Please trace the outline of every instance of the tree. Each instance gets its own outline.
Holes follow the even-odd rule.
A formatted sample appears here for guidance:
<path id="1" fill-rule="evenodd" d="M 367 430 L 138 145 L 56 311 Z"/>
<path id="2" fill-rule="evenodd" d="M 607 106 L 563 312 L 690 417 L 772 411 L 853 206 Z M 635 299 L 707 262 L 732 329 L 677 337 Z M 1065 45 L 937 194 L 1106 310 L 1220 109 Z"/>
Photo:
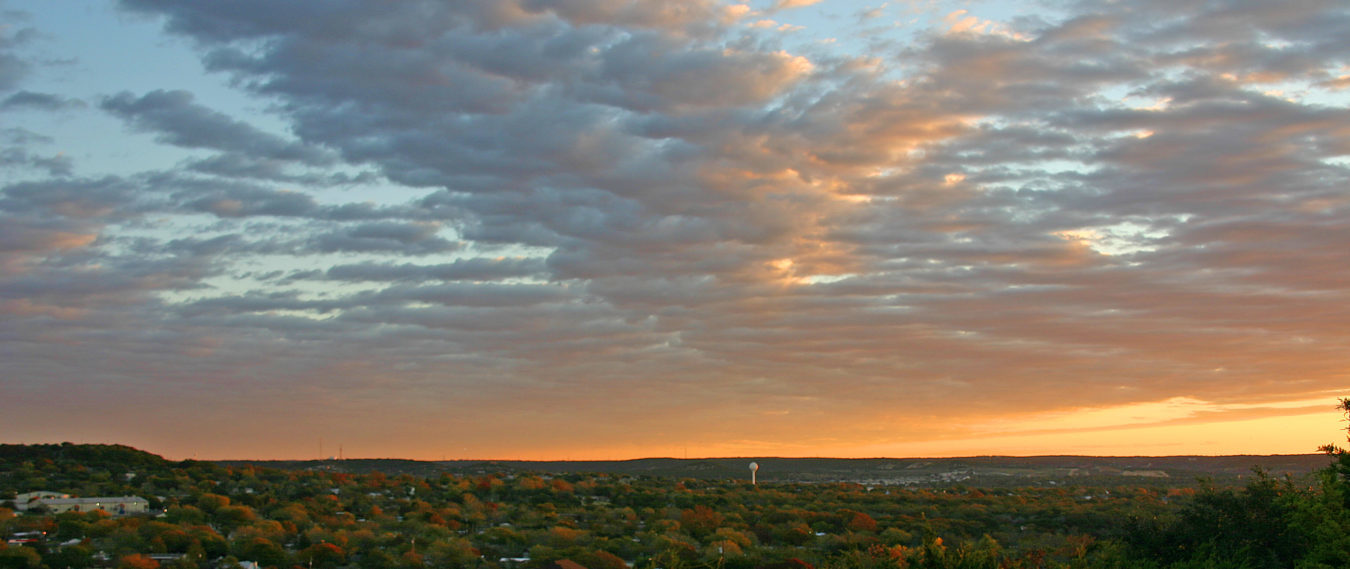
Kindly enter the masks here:
<path id="1" fill-rule="evenodd" d="M 261 567 L 285 567 L 289 557 L 283 548 L 275 542 L 262 537 L 252 537 L 242 540 L 237 540 L 231 545 L 230 553 L 241 560 L 256 561 Z"/>
<path id="2" fill-rule="evenodd" d="M 1297 487 L 1291 479 L 1277 480 L 1258 470 L 1256 479 L 1240 490 L 1220 489 L 1207 485 L 1186 502 L 1175 517 L 1134 521 L 1124 537 L 1133 556 L 1169 567 L 1237 567 L 1259 569 L 1334 567 L 1350 566 L 1350 501 L 1350 452 L 1335 445 L 1324 445 L 1321 449 L 1333 458 L 1332 464 L 1319 475 L 1320 485 L 1310 488 Z M 1350 398 L 1339 400 L 1338 408 L 1350 417 Z"/>
<path id="3" fill-rule="evenodd" d="M 229 497 L 212 493 L 203 493 L 197 497 L 196 503 L 198 508 L 202 511 L 208 514 L 212 514 L 219 509 L 229 505 L 231 501 Z"/>
<path id="4" fill-rule="evenodd" d="M 1169 563 L 1203 560 L 1223 566 L 1230 564 L 1258 569 L 1278 569 L 1293 566 L 1311 544 L 1308 536 L 1292 524 L 1295 500 L 1314 499 L 1310 496 L 1296 496 L 1297 492 L 1289 481 L 1278 481 L 1258 471 L 1258 478 L 1240 491 L 1207 486 L 1183 507 L 1175 520 L 1156 527 L 1139 526 L 1135 530 L 1143 530 L 1146 534 L 1135 533 L 1131 539 L 1149 551 L 1152 558 Z"/>
<path id="5" fill-rule="evenodd" d="M 841 514 L 845 519 L 847 529 L 851 531 L 864 531 L 869 532 L 876 531 L 878 526 L 877 522 L 872 517 L 865 513 L 845 510 Z"/>
<path id="6" fill-rule="evenodd" d="M 697 505 L 690 509 L 682 510 L 680 517 L 681 526 L 695 536 L 700 538 L 714 531 L 723 524 L 724 517 L 710 507 L 703 505 Z"/>
<path id="7" fill-rule="evenodd" d="M 36 550 L 26 547 L 7 547 L 0 550 L 0 569 L 38 569 L 42 564 L 42 559 Z"/>
<path id="8" fill-rule="evenodd" d="M 247 506 L 231 506 L 227 505 L 219 508 L 211 516 L 216 525 L 220 528 L 221 532 L 227 535 L 233 530 L 256 520 L 256 515 L 254 511 Z"/>
<path id="9" fill-rule="evenodd" d="M 336 544 L 326 542 L 314 544 L 302 550 L 296 554 L 297 561 L 309 567 L 314 567 L 324 569 L 330 569 L 345 563 L 345 551 Z"/>
<path id="10" fill-rule="evenodd" d="M 159 562 L 147 556 L 140 554 L 132 554 L 121 557 L 118 562 L 117 569 L 159 569 Z"/>
<path id="11" fill-rule="evenodd" d="M 1350 451 L 1333 444 L 1323 445 L 1320 449 L 1334 460 L 1329 470 L 1342 485 L 1350 485 Z M 1339 400 L 1338 408 L 1350 421 L 1350 398 L 1343 398 Z M 1350 506 L 1350 491 L 1342 495 Z M 1350 440 L 1349 434 L 1346 440 Z"/>
<path id="12" fill-rule="evenodd" d="M 54 569 L 85 569 L 91 567 L 94 561 L 92 548 L 82 544 L 77 545 L 59 547 L 56 551 L 49 552 L 44 558 L 45 565 Z"/>

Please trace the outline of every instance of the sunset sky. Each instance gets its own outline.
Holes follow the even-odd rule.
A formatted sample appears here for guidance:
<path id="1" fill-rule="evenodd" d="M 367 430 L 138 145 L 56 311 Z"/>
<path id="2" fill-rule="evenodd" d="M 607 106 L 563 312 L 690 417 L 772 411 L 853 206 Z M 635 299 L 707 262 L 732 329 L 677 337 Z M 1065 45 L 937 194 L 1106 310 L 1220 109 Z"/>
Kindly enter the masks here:
<path id="1" fill-rule="evenodd" d="M 733 456 L 1149 455 L 1306 453 L 1346 438 L 1335 400 L 1350 395 L 1350 5 L 1343 0 L 1022 2 L 719 0 L 248 0 L 0 1 L 0 443 L 118 442 L 176 459 L 352 457 L 554 459 Z"/>

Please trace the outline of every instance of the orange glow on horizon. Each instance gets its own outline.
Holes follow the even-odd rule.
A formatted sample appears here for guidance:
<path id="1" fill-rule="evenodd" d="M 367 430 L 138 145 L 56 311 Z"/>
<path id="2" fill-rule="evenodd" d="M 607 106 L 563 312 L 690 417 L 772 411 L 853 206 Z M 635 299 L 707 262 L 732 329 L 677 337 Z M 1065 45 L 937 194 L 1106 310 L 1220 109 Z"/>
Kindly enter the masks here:
<path id="1" fill-rule="evenodd" d="M 649 458 L 804 457 L 853 458 L 944 458 L 974 456 L 1043 456 L 1047 455 L 1134 456 L 1316 454 L 1318 447 L 1326 443 L 1345 444 L 1345 421 L 1333 411 L 1222 421 L 1158 425 L 1120 425 L 1105 427 L 1086 421 L 1077 429 L 1070 427 L 1051 431 L 1014 433 L 981 437 L 960 436 L 922 441 L 849 443 L 843 441 L 812 446 L 761 441 L 694 442 L 684 445 L 581 444 L 543 448 L 522 448 L 504 444 L 498 452 L 483 452 L 483 446 L 454 451 L 437 449 L 436 442 L 423 446 L 405 443 L 381 449 L 361 448 L 348 444 L 342 454 L 346 458 L 403 458 L 428 461 L 449 460 L 600 461 Z M 212 459 L 305 460 L 338 456 L 339 444 L 331 441 L 325 450 L 301 454 L 261 446 L 202 456 L 172 448 L 156 448 L 124 442 L 170 459 Z"/>

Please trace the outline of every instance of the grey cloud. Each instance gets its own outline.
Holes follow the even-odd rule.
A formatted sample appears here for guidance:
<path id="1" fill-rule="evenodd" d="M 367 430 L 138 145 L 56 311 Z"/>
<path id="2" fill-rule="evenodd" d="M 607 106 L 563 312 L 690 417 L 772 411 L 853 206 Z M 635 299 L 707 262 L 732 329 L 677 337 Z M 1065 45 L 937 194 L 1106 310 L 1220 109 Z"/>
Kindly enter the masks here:
<path id="1" fill-rule="evenodd" d="M 490 307 L 495 306 L 524 307 L 537 304 L 566 301 L 574 297 L 574 293 L 563 286 L 535 284 L 459 283 L 443 283 L 443 284 L 419 286 L 413 285 L 395 285 L 370 295 L 357 295 L 358 300 L 368 298 L 379 304 L 392 303 L 420 302 L 452 306 Z"/>
<path id="2" fill-rule="evenodd" d="M 164 196 L 156 201 L 156 207 L 163 209 L 207 213 L 226 219 L 239 219 L 264 216 L 299 218 L 332 221 L 348 221 L 394 219 L 426 217 L 430 215 L 425 209 L 414 204 L 402 205 L 379 205 L 367 202 L 353 202 L 334 204 L 321 204 L 308 192 L 289 189 L 278 189 L 267 180 L 259 182 L 237 177 L 202 177 L 175 171 L 147 173 L 136 180 L 149 194 Z M 353 180 L 341 174 L 320 177 L 323 187 L 335 183 L 349 183 Z"/>
<path id="3" fill-rule="evenodd" d="M 437 236 L 440 225 L 430 223 L 368 222 L 338 229 L 312 238 L 309 243 L 315 250 L 323 252 L 381 252 L 418 255 L 449 252 L 460 249 L 459 243 Z"/>
<path id="4" fill-rule="evenodd" d="M 261 294 L 255 293 L 243 296 L 199 300 L 178 308 L 178 312 L 189 319 L 202 316 L 260 312 L 285 311 L 313 311 L 319 314 L 327 314 L 332 311 L 342 308 L 342 304 L 334 301 L 300 300 L 295 293 L 288 292 L 276 292 L 278 293 Z"/>
<path id="5" fill-rule="evenodd" d="M 408 312 L 403 306 L 413 302 L 463 309 L 476 313 L 478 308 L 495 307 L 507 307 L 519 311 L 533 305 L 566 301 L 572 296 L 565 288 L 548 285 L 519 285 L 449 283 L 440 285 L 410 286 L 396 285 L 376 292 L 359 294 L 340 299 L 328 300 L 305 299 L 293 292 L 286 291 L 263 293 L 256 292 L 241 296 L 205 299 L 192 302 L 177 308 L 178 312 L 187 317 L 216 316 L 247 313 L 263 313 L 280 311 L 307 312 L 323 315 L 339 312 L 350 312 L 360 318 L 374 310 L 383 311 Z M 451 322 L 455 320 L 437 317 L 433 311 L 428 311 L 431 320 L 418 320 L 422 325 L 434 327 L 434 321 Z"/>
<path id="6" fill-rule="evenodd" d="M 204 148 L 236 152 L 255 157 L 294 161 L 315 165 L 332 164 L 332 157 L 320 149 L 285 140 L 195 103 L 193 95 L 189 92 L 156 90 L 139 97 L 125 92 L 106 98 L 100 104 L 100 108 L 126 120 L 137 129 L 158 133 L 160 140 L 170 144 L 191 148 Z"/>
<path id="7" fill-rule="evenodd" d="M 27 62 L 12 54 L 0 52 L 0 92 L 15 89 L 30 72 L 30 66 Z"/>
<path id="8" fill-rule="evenodd" d="M 325 37 L 328 32 L 303 28 L 288 29 L 274 52 L 245 55 L 218 43 L 212 64 L 246 77 L 262 71 L 272 78 L 254 85 L 261 91 L 290 97 L 300 136 L 340 148 L 349 159 L 377 161 L 392 180 L 415 185 L 442 185 L 476 195 L 456 200 L 451 211 L 467 213 L 463 235 L 471 239 L 552 246 L 562 242 L 592 242 L 617 238 L 649 240 L 647 228 L 693 236 L 695 227 L 709 240 L 722 233 L 760 240 L 783 231 L 765 232 L 763 225 L 736 222 L 733 212 L 746 206 L 727 201 L 723 210 L 709 204 L 699 213 L 679 204 L 672 212 L 666 196 L 650 190 L 653 175 L 642 167 L 662 162 L 651 146 L 611 128 L 613 111 L 585 104 L 603 90 L 640 92 L 647 102 L 620 97 L 608 103 L 676 108 L 730 103 L 745 104 L 768 98 L 794 78 L 784 57 L 753 53 L 724 58 L 710 46 L 690 45 L 688 39 L 665 40 L 653 32 L 623 43 L 607 45 L 611 34 L 575 31 L 554 23 L 509 32 L 518 36 L 511 43 L 565 45 L 563 64 L 550 76 L 512 64 L 532 52 L 488 58 L 472 33 L 448 34 L 445 42 L 429 41 L 415 46 L 379 39 L 374 47 L 357 52 L 327 52 L 337 67 L 329 69 L 298 53 L 327 49 L 326 44 L 308 44 L 306 36 Z M 569 80 L 563 89 L 509 86 L 497 77 L 543 78 L 565 76 L 579 70 L 582 82 Z M 558 192 L 523 191 L 541 197 L 539 204 L 524 207 L 501 192 L 538 184 L 558 185 Z M 332 250 L 375 250 L 376 242 L 345 239 L 329 234 L 317 246 Z M 366 20 L 365 31 L 405 26 L 407 14 L 386 13 Z M 608 58 L 603 70 L 582 49 L 588 41 Z M 634 57 L 659 55 L 667 64 L 652 68 Z M 768 221 L 780 213 L 771 209 L 741 212 Z M 361 114 L 350 114 L 347 101 L 365 101 Z M 419 114 L 448 113 L 447 119 L 427 122 Z M 762 74 L 733 71 L 739 64 L 763 69 Z M 646 191 L 636 199 L 602 196 Z M 583 98 L 583 105 L 568 102 L 569 92 Z M 427 76 L 444 80 L 425 88 Z M 692 190 L 699 182 L 691 179 L 682 184 Z M 454 92 L 437 95 L 438 84 Z M 659 213 L 664 222 L 642 218 Z M 648 213 L 640 201 L 658 206 Z M 273 24 L 256 21 L 258 31 Z M 497 200 L 509 206 L 499 211 Z M 614 163 L 626 170 L 611 170 Z"/>
<path id="9" fill-rule="evenodd" d="M 36 144 L 49 144 L 54 142 L 54 138 L 22 128 L 5 128 L 0 130 L 0 135 L 6 142 L 19 145 Z"/>
<path id="10" fill-rule="evenodd" d="M 140 207 L 136 204 L 141 200 L 135 183 L 116 177 L 109 176 L 96 179 L 47 180 L 15 183 L 0 188 L 0 209 L 14 213 L 31 213 L 39 215 L 57 215 L 66 217 L 109 220 L 134 214 Z"/>
<path id="11" fill-rule="evenodd" d="M 379 176 L 370 172 L 361 172 L 355 175 L 343 173 L 294 173 L 287 161 L 251 156 L 239 153 L 228 152 L 205 158 L 191 161 L 186 165 L 187 169 L 205 174 L 234 179 L 251 179 L 309 186 L 339 186 L 376 183 L 382 180 Z"/>
<path id="12" fill-rule="evenodd" d="M 622 1 L 618 0 L 525 0 L 519 3 L 528 11 L 548 10 L 576 25 L 598 24 L 645 28 L 696 30 L 700 29 L 707 30 L 720 22 L 719 5 L 714 2 L 699 0 L 674 4 L 657 0 Z"/>
<path id="13" fill-rule="evenodd" d="M 35 155 L 22 148 L 8 147 L 0 147 L 0 167 L 21 167 L 47 171 L 50 176 L 67 176 L 73 172 L 73 161 L 67 156 L 60 155 L 50 156 Z"/>
<path id="14" fill-rule="evenodd" d="M 276 160 L 262 159 L 237 153 L 225 153 L 207 158 L 193 161 L 188 167 L 194 171 L 229 178 L 250 178 L 264 180 L 288 181 L 292 182 L 307 181 L 290 174 L 285 162 Z M 318 180 L 306 180 L 314 183 Z"/>
<path id="15" fill-rule="evenodd" d="M 87 106 L 84 102 L 77 99 L 63 97 L 59 95 L 44 93 L 38 93 L 24 90 L 11 95 L 0 102 L 0 109 L 33 109 L 47 111 L 57 111 L 81 108 Z"/>
<path id="16" fill-rule="evenodd" d="M 238 250 L 240 246 L 245 246 L 243 238 L 239 235 L 231 234 L 208 238 L 183 238 L 171 240 L 166 243 L 155 243 L 151 245 L 167 252 L 183 254 L 194 256 L 209 256 Z"/>
<path id="17" fill-rule="evenodd" d="M 318 205 L 311 196 L 297 192 L 279 191 L 258 188 L 250 191 L 238 190 L 207 197 L 197 198 L 186 204 L 189 208 L 223 217 L 237 217 L 265 215 L 295 217 L 311 215 L 318 209 Z"/>
<path id="18" fill-rule="evenodd" d="M 391 264 L 370 263 L 339 265 L 328 269 L 324 275 L 327 279 L 345 281 L 423 282 L 429 280 L 498 280 L 510 278 L 534 276 L 542 273 L 545 267 L 541 260 L 529 258 L 467 258 L 457 260 L 452 263 L 435 265 Z"/>
<path id="19" fill-rule="evenodd" d="M 57 338 L 83 325 L 109 336 L 132 324 L 224 337 L 214 366 L 254 360 L 249 348 L 269 355 L 252 369 L 292 380 L 321 374 L 334 392 L 376 375 L 441 394 L 473 379 L 483 400 L 508 399 L 497 386 L 603 392 L 653 385 L 677 398 L 802 394 L 853 417 L 884 401 L 888 412 L 961 412 L 953 402 L 1016 400 L 1031 409 L 1055 406 L 1037 398 L 1054 391 L 1065 405 L 1187 395 L 1252 397 L 1285 392 L 1269 378 L 1299 376 L 1327 389 L 1346 367 L 1344 264 L 1347 117 L 1344 110 L 1266 94 L 1257 74 L 1326 82 L 1344 62 L 1344 10 L 1332 4 L 1303 3 L 1282 14 L 1247 3 L 1155 3 L 1158 11 L 1072 6 L 1065 21 L 1013 21 L 1006 33 L 933 33 L 875 63 L 816 57 L 811 71 L 745 30 L 723 28 L 717 5 L 631 2 L 180 3 L 143 0 L 122 5 L 166 16 L 167 29 L 196 40 L 209 67 L 276 103 L 299 140 L 276 138 L 170 91 L 111 96 L 104 108 L 171 144 L 217 151 L 178 170 L 129 178 L 30 182 L 5 186 L 0 211 L 27 221 L 0 230 L 7 257 L 31 273 L 0 280 L 16 318 L 0 332 L 20 336 L 33 321 Z M 323 168 L 340 156 L 347 167 L 375 169 L 410 197 L 400 206 L 346 202 L 329 186 L 345 179 Z M 278 267 L 257 255 L 314 255 L 341 256 L 342 265 Z M 159 215 L 191 217 L 201 237 L 147 232 Z M 233 296 L 206 287 L 206 274 L 267 287 Z M 67 296 L 96 313 L 53 322 Z M 151 336 L 133 335 L 121 345 L 155 354 Z M 79 267 L 95 265 L 108 284 L 79 282 Z M 196 301 L 159 299 L 165 290 L 192 291 Z M 114 253 L 126 250 L 152 261 L 140 266 Z"/>
<path id="20" fill-rule="evenodd" d="M 694 46 L 657 34 L 635 34 L 605 50 L 601 72 L 603 78 L 616 84 L 612 91 L 622 97 L 611 97 L 607 102 L 642 111 L 666 111 L 687 108 L 740 106 L 765 102 L 780 93 L 805 72 L 806 61 L 774 53 L 750 52 L 732 52 L 707 46 Z"/>
<path id="21" fill-rule="evenodd" d="M 1214 42 L 1224 47 L 1244 45 L 1243 49 L 1261 47 L 1279 42 L 1290 42 L 1290 46 L 1275 49 L 1288 54 L 1304 50 L 1320 55 L 1345 54 L 1345 25 L 1350 19 L 1335 3 L 1322 0 L 1283 6 L 1237 0 L 1229 0 L 1206 5 L 1197 13 L 1187 13 L 1160 20 L 1145 11 L 1139 11 L 1132 15 L 1141 19 L 1152 19 L 1153 26 L 1141 37 L 1156 42 L 1167 42 L 1173 45 L 1191 44 L 1200 39 Z M 1295 66 L 1294 71 L 1305 71 L 1301 66 Z"/>
<path id="22" fill-rule="evenodd" d="M 126 258 L 105 255 L 97 257 L 101 265 L 94 269 L 80 262 L 85 258 L 75 257 L 70 265 L 54 265 L 0 280 L 0 298 L 25 300 L 72 309 L 114 309 L 124 306 L 142 306 L 147 302 L 149 293 L 166 290 L 184 290 L 198 288 L 200 279 L 211 271 L 201 260 L 180 258 L 148 259 Z"/>
<path id="23" fill-rule="evenodd" d="M 39 252 L 75 248 L 88 245 L 94 240 L 96 229 L 88 224 L 69 220 L 40 220 L 29 217 L 2 215 L 0 219 L 0 254 L 18 252 Z"/>
<path id="24" fill-rule="evenodd" d="M 408 38 L 432 37 L 449 28 L 465 25 L 482 24 L 498 18 L 510 19 L 509 12 L 519 5 L 515 2 L 485 3 L 504 5 L 500 8 L 475 2 L 438 5 L 419 3 L 373 4 L 355 2 L 332 3 L 312 0 L 302 0 L 278 7 L 264 0 L 248 0 L 231 7 L 208 6 L 187 7 L 165 0 L 122 0 L 123 8 L 154 14 L 169 14 L 167 25 L 170 30 L 208 42 L 224 42 L 297 34 L 326 40 L 417 45 Z M 497 23 L 531 23 L 527 21 L 509 22 L 498 20 Z"/>
<path id="25" fill-rule="evenodd" d="M 983 112 L 1012 113 L 1023 111 L 1042 112 L 1060 109 L 1064 102 L 1089 95 L 1102 86 L 1144 79 L 1149 76 L 1149 61 L 1141 57 L 1137 50 L 1121 44 L 1113 44 L 1114 49 L 1086 61 L 1076 41 L 1052 42 L 1025 42 L 995 34 L 979 36 L 938 36 L 920 51 L 912 50 L 906 54 L 925 67 L 925 79 L 931 81 L 923 89 L 932 95 L 951 98 L 944 106 L 958 112 Z"/>

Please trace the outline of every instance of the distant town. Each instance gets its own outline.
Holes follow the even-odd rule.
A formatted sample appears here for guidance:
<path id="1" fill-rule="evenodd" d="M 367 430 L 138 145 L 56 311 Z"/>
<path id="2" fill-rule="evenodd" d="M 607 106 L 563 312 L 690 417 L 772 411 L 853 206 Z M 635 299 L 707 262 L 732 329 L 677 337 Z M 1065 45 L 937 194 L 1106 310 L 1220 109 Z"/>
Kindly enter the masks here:
<path id="1" fill-rule="evenodd" d="M 1308 520 L 1350 518 L 1338 497 L 1344 455 L 1196 457 L 979 457 L 948 459 L 796 459 L 784 458 L 652 459 L 605 462 L 437 461 L 366 459 L 291 461 L 170 461 L 124 445 L 0 445 L 0 567 L 20 569 L 405 569 L 469 567 L 487 569 L 806 569 L 1194 567 L 1197 552 L 1231 552 L 1246 563 L 1222 567 L 1284 567 L 1287 559 L 1337 559 L 1340 544 L 1317 542 Z"/>

